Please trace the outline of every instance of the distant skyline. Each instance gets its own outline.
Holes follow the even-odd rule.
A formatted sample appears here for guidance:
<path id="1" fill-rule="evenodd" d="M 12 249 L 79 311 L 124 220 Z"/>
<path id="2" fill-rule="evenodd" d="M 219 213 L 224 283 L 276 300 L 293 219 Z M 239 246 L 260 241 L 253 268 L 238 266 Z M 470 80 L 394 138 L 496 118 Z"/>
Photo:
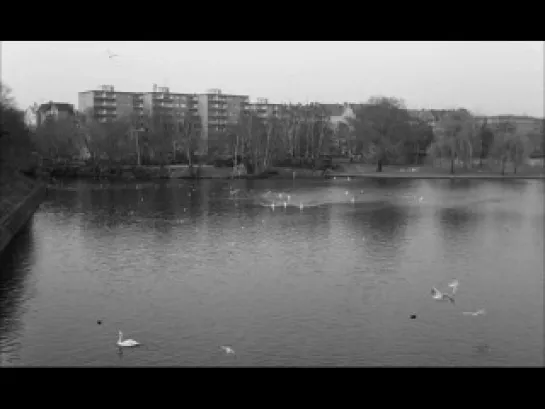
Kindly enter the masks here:
<path id="1" fill-rule="evenodd" d="M 512 114 L 544 117 L 544 42 L 250 42 L 227 42 L 1 42 L 1 78 L 12 90 L 12 94 L 20 108 L 49 101 L 73 103 L 77 108 L 78 92 L 94 89 L 103 84 L 110 84 L 120 91 L 152 91 L 152 85 L 167 86 L 174 92 L 200 93 L 212 88 L 220 88 L 223 92 L 249 95 L 252 100 L 262 96 L 275 103 L 316 101 L 325 103 L 364 102 L 371 96 L 380 95 L 401 98 L 412 109 L 438 109 L 465 108 L 477 114 L 486 115 Z M 110 59 L 108 51 L 119 56 Z"/>

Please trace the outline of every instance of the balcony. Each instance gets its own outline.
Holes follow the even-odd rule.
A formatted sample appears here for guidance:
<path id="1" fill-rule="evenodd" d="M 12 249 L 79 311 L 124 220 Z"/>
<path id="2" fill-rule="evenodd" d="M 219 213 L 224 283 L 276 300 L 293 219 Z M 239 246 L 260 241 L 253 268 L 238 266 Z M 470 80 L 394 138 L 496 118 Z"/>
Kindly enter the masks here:
<path id="1" fill-rule="evenodd" d="M 173 96 L 169 94 L 164 94 L 155 94 L 153 97 L 154 101 L 167 101 L 172 102 L 173 100 Z"/>
<path id="2" fill-rule="evenodd" d="M 209 113 L 208 117 L 210 118 L 208 119 L 225 119 L 229 116 L 228 115 L 225 111 L 225 113 Z"/>
<path id="3" fill-rule="evenodd" d="M 114 107 L 116 106 L 116 102 L 115 101 L 99 100 L 100 101 L 95 101 L 95 104 L 93 104 L 97 107 Z"/>
<path id="4" fill-rule="evenodd" d="M 116 112 L 115 111 L 99 110 L 95 112 L 96 116 L 107 117 L 114 117 L 116 116 Z"/>
<path id="5" fill-rule="evenodd" d="M 98 92 L 94 94 L 94 98 L 100 100 L 115 100 L 116 98 L 116 97 L 115 93 L 107 92 Z"/>

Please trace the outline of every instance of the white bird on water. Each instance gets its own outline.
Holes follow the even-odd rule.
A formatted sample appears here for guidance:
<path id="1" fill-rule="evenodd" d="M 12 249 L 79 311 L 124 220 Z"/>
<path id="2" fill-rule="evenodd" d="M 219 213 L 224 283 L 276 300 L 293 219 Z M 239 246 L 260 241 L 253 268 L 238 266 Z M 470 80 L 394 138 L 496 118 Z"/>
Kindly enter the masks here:
<path id="1" fill-rule="evenodd" d="M 227 354 L 235 354 L 235 352 L 231 347 L 227 346 L 221 346 L 220 348 Z"/>
<path id="2" fill-rule="evenodd" d="M 117 343 L 118 346 L 121 347 L 135 347 L 140 345 L 141 344 L 132 339 L 129 339 L 123 340 L 123 334 L 120 330 L 119 333 L 119 337 Z"/>
<path id="3" fill-rule="evenodd" d="M 470 315 L 472 316 L 485 315 L 485 313 L 486 313 L 484 309 L 481 309 L 474 312 L 463 312 L 463 315 Z"/>

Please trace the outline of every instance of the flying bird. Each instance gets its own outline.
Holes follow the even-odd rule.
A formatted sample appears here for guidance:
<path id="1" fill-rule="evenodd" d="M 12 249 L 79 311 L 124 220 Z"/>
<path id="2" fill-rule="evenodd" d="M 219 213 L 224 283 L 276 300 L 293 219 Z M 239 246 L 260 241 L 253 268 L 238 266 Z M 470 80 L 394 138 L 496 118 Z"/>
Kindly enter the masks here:
<path id="1" fill-rule="evenodd" d="M 459 284 L 458 280 L 453 280 L 452 282 L 448 284 L 448 288 L 449 286 L 452 290 L 452 294 L 453 296 L 456 292 L 459 285 Z"/>
<path id="2" fill-rule="evenodd" d="M 431 293 L 433 298 L 436 300 L 441 301 L 445 301 L 447 300 L 451 302 L 452 303 L 454 303 L 454 297 L 448 294 L 440 292 L 437 288 L 433 287 L 432 288 Z"/>
<path id="3" fill-rule="evenodd" d="M 109 59 L 111 59 L 119 56 L 120 55 L 116 54 L 113 53 L 109 50 L 107 50 L 107 52 Z"/>
<path id="4" fill-rule="evenodd" d="M 235 352 L 231 347 L 227 346 L 221 346 L 220 348 L 227 354 L 235 354 Z"/>

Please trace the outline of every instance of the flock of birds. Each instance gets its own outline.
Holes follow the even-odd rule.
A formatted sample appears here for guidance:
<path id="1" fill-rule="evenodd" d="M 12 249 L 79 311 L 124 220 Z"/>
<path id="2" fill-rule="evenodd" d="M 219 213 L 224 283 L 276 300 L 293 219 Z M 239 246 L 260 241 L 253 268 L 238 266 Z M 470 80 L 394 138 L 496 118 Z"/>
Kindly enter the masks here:
<path id="1" fill-rule="evenodd" d="M 457 291 L 459 284 L 459 280 L 454 280 L 447 285 L 450 289 L 450 293 L 444 292 L 441 291 L 434 286 L 431 290 L 431 295 L 434 300 L 439 301 L 447 301 L 455 305 L 455 295 Z M 474 316 L 485 315 L 486 311 L 484 309 L 480 309 L 476 311 L 467 311 L 463 312 L 463 315 L 470 316 Z M 418 318 L 416 314 L 411 314 L 409 318 L 414 319 Z"/>
<path id="2" fill-rule="evenodd" d="M 431 295 L 434 300 L 439 301 L 447 301 L 455 305 L 455 297 L 459 284 L 459 280 L 454 280 L 446 285 L 450 288 L 450 292 L 446 292 L 440 291 L 435 285 L 431 290 Z M 133 339 L 123 339 L 123 332 L 119 330 L 116 345 L 120 348 L 132 348 L 141 346 L 142 344 Z M 277 199 L 281 201 L 281 203 L 285 208 L 290 203 L 291 195 L 284 193 L 279 193 L 275 195 Z M 468 316 L 474 316 L 485 315 L 486 312 L 483 308 L 476 311 L 465 311 L 461 314 Z M 233 347 L 223 345 L 219 347 L 226 355 L 236 355 Z M 240 189 L 235 189 L 231 186 L 229 189 L 230 196 L 236 196 L 240 191 Z M 414 313 L 409 316 L 412 320 L 417 318 L 417 314 Z M 267 191 L 264 196 L 269 198 L 272 193 L 271 191 Z M 275 202 L 273 199 L 270 205 L 274 210 L 275 206 Z M 355 201 L 355 196 L 352 196 L 351 201 L 353 204 Z M 304 208 L 302 201 L 299 205 L 300 209 Z M 345 192 L 346 197 L 351 193 L 347 190 Z M 419 197 L 418 201 L 422 203 L 423 197 Z M 101 325 L 103 320 L 98 320 L 97 324 Z M 111 55 L 110 58 L 116 57 L 115 55 Z M 360 194 L 365 193 L 361 189 Z"/>
<path id="3" fill-rule="evenodd" d="M 450 289 L 450 293 L 444 292 L 441 291 L 434 286 L 431 290 L 431 295 L 434 300 L 439 301 L 447 301 L 453 304 L 455 303 L 455 297 L 459 284 L 458 280 L 454 280 L 447 285 Z M 119 330 L 118 333 L 118 339 L 116 345 L 120 348 L 132 348 L 141 346 L 142 344 L 133 339 L 123 339 L 123 332 Z M 236 355 L 233 347 L 223 345 L 219 347 L 226 355 Z M 463 312 L 463 315 L 474 316 L 484 315 L 487 313 L 483 308 L 476 311 Z M 410 319 L 417 319 L 417 314 L 410 314 Z M 100 325 L 103 323 L 101 319 L 96 322 Z"/>

